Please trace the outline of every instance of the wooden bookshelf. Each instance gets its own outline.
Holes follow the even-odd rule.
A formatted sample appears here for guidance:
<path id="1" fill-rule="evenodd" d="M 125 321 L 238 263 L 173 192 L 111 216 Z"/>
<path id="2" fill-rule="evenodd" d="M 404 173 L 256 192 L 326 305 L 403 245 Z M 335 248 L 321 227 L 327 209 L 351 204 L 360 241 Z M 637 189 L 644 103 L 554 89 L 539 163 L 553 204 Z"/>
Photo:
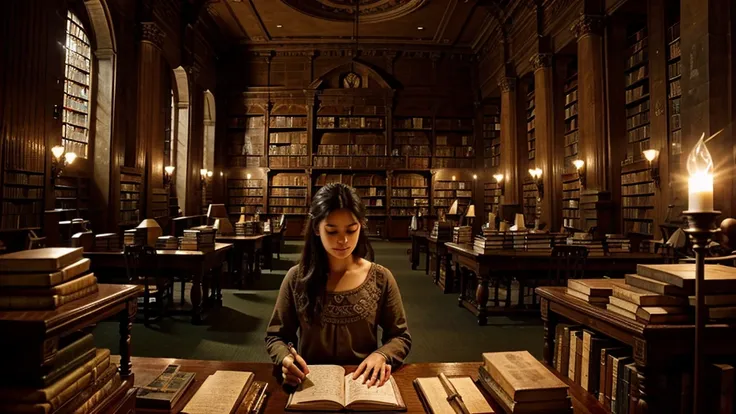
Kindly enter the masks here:
<path id="1" fill-rule="evenodd" d="M 447 213 L 455 200 L 458 200 L 458 214 L 463 214 L 473 198 L 473 182 L 469 180 L 435 180 L 433 184 L 432 205 L 435 214 L 439 217 L 442 212 Z"/>
<path id="2" fill-rule="evenodd" d="M 304 131 L 277 131 L 269 133 L 268 154 L 268 165 L 272 168 L 301 168 L 309 166 L 308 145 L 308 134 L 306 130 Z"/>
<path id="3" fill-rule="evenodd" d="M 533 161 L 536 155 L 535 124 L 535 98 L 534 85 L 532 84 L 526 98 L 527 100 L 526 110 L 527 132 L 527 141 L 528 157 L 529 161 Z"/>
<path id="4" fill-rule="evenodd" d="M 680 194 L 686 185 L 681 184 L 684 171 L 682 167 L 682 148 L 681 101 L 682 90 L 681 89 L 681 78 L 682 68 L 680 44 L 680 25 L 678 20 L 673 25 L 668 28 L 667 35 L 668 44 L 667 57 L 668 99 L 669 121 L 668 126 L 669 130 L 668 139 L 669 156 L 668 161 L 669 162 L 670 200 L 674 200 L 678 198 L 684 198 L 684 194 Z"/>
<path id="5" fill-rule="evenodd" d="M 240 116 L 231 116 L 228 120 L 227 131 L 228 167 L 261 167 L 266 165 L 263 161 L 264 149 L 265 117 L 262 115 L 249 115 Z"/>
<path id="6" fill-rule="evenodd" d="M 400 173 L 393 175 L 391 183 L 390 212 L 390 217 L 408 217 L 420 213 L 424 216 L 429 215 L 429 181 L 427 177 L 416 173 Z"/>
<path id="7" fill-rule="evenodd" d="M 432 118 L 422 117 L 397 117 L 393 119 L 393 144 L 392 157 L 400 157 L 400 164 L 395 166 L 399 168 L 420 169 L 429 169 L 431 164 L 431 159 L 432 153 L 431 148 Z"/>
<path id="8" fill-rule="evenodd" d="M 309 178 L 307 174 L 303 173 L 277 173 L 270 177 L 269 183 L 268 204 L 268 214 L 274 214 L 297 215 L 301 216 L 307 214 L 309 202 L 308 198 L 309 182 Z"/>
<path id="9" fill-rule="evenodd" d="M 40 227 L 42 223 L 42 216 L 44 208 L 44 173 L 17 169 L 5 168 L 3 180 L 2 215 L 0 217 L 0 229 L 18 229 Z"/>
<path id="10" fill-rule="evenodd" d="M 432 161 L 432 168 L 474 168 L 474 149 L 473 118 L 435 118 L 435 137 L 434 158 Z"/>
<path id="11" fill-rule="evenodd" d="M 565 173 L 571 173 L 575 170 L 572 161 L 578 158 L 579 133 L 578 128 L 578 81 L 577 70 L 566 80 L 564 88 L 565 92 L 564 123 L 565 127 L 564 138 L 564 169 Z"/>
<path id="12" fill-rule="evenodd" d="M 628 48 L 625 68 L 625 97 L 627 150 L 623 166 L 643 159 L 643 151 L 650 148 L 650 113 L 648 55 L 648 42 L 646 24 L 641 28 L 628 35 L 627 44 Z"/>
<path id="13" fill-rule="evenodd" d="M 349 173 L 338 173 L 334 174 L 324 173 L 315 178 L 312 194 L 316 194 L 317 191 L 324 186 L 331 183 L 341 183 L 353 186 L 356 190 L 366 208 L 366 215 L 368 220 L 367 235 L 375 237 L 386 237 L 386 222 L 388 205 L 387 202 L 387 185 L 386 176 L 381 174 Z"/>
<path id="14" fill-rule="evenodd" d="M 483 118 L 483 163 L 485 168 L 494 168 L 500 166 L 500 131 L 501 127 L 499 114 L 489 115 L 484 113 Z"/>
<path id="15" fill-rule="evenodd" d="M 534 223 L 538 216 L 537 207 L 538 191 L 536 185 L 531 180 L 531 178 L 526 178 L 522 187 L 522 208 L 526 227 L 533 228 Z"/>
<path id="16" fill-rule="evenodd" d="M 142 173 L 133 168 L 125 167 L 121 167 L 120 182 L 120 212 L 118 222 L 119 226 L 124 227 L 138 225 L 141 221 L 140 208 L 142 184 Z"/>
<path id="17" fill-rule="evenodd" d="M 250 219 L 258 212 L 265 212 L 264 205 L 264 179 L 227 179 L 227 205 L 228 213 L 232 221 L 237 221 L 241 214 L 245 214 L 246 219 Z"/>
<path id="18" fill-rule="evenodd" d="M 313 168 L 387 169 L 387 150 L 384 117 L 374 116 L 318 116 L 316 124 L 317 132 L 316 146 L 313 164 Z"/>
<path id="19" fill-rule="evenodd" d="M 484 197 L 485 213 L 487 218 L 488 213 L 494 213 L 498 215 L 501 198 L 501 187 L 498 183 L 494 182 L 484 183 Z M 483 222 L 485 222 L 485 218 L 483 218 Z"/>
<path id="20" fill-rule="evenodd" d="M 622 214 L 624 234 L 633 233 L 647 235 L 653 235 L 655 185 L 651 178 L 649 168 L 645 160 L 629 165 L 622 169 L 621 180 Z"/>
<path id="21" fill-rule="evenodd" d="M 72 152 L 81 158 L 88 158 L 89 135 L 90 86 L 91 82 L 91 46 L 86 32 L 78 18 L 72 13 L 68 11 L 66 24 L 65 71 L 62 119 L 62 144 L 67 152 Z"/>
<path id="22" fill-rule="evenodd" d="M 580 215 L 580 199 L 581 185 L 579 176 L 576 171 L 575 173 L 563 174 L 562 179 L 562 210 L 563 226 L 565 227 L 583 230 L 582 221 Z"/>
<path id="23" fill-rule="evenodd" d="M 169 207 L 168 192 L 166 189 L 158 188 L 154 188 L 152 192 L 151 207 L 152 214 L 154 218 L 161 218 L 169 216 Z"/>
<path id="24" fill-rule="evenodd" d="M 78 216 L 81 211 L 87 211 L 89 202 L 89 180 L 84 177 L 69 177 L 63 176 L 56 179 L 54 185 L 55 205 L 55 209 L 74 210 L 78 212 Z"/>

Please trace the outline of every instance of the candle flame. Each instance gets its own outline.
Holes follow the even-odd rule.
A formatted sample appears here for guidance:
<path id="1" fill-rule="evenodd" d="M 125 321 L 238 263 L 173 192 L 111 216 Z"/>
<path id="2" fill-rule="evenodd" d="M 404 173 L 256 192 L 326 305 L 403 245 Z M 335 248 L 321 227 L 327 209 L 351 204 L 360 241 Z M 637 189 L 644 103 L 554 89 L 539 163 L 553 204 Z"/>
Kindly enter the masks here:
<path id="1" fill-rule="evenodd" d="M 705 145 L 704 134 L 703 134 L 689 155 L 687 161 L 687 168 L 688 172 L 691 176 L 700 175 L 712 175 L 714 167 L 713 164 L 713 160 L 710 153 Z"/>

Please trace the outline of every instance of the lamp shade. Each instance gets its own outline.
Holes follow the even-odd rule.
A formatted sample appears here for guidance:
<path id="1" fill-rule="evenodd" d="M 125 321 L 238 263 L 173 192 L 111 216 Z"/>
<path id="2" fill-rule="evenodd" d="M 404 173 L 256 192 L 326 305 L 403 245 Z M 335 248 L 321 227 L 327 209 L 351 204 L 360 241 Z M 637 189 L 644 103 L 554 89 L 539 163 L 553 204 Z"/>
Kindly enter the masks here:
<path id="1" fill-rule="evenodd" d="M 452 215 L 457 215 L 458 213 L 458 200 L 455 200 L 452 204 L 447 214 Z"/>
<path id="2" fill-rule="evenodd" d="M 466 217 L 469 218 L 474 218 L 476 217 L 475 212 L 475 206 L 471 204 L 468 208 L 466 213 Z"/>
<path id="3" fill-rule="evenodd" d="M 157 239 L 162 235 L 163 231 L 158 222 L 154 219 L 144 219 L 136 228 L 146 228 L 146 243 L 148 246 L 155 247 Z"/>
<path id="4" fill-rule="evenodd" d="M 209 204 L 207 216 L 209 218 L 228 218 L 227 210 L 224 204 Z"/>

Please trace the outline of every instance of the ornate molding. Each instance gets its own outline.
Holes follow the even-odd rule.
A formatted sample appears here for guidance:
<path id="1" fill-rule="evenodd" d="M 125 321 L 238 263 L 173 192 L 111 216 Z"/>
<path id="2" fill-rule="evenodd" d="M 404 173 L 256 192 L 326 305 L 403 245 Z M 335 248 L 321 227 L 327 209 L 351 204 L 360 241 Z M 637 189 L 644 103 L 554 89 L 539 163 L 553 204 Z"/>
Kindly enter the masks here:
<path id="1" fill-rule="evenodd" d="M 553 55 L 550 53 L 538 53 L 534 55 L 529 59 L 531 64 L 534 72 L 539 69 L 551 67 L 552 59 Z"/>
<path id="2" fill-rule="evenodd" d="M 515 91 L 516 83 L 516 78 L 512 77 L 503 76 L 498 79 L 498 86 L 500 87 L 501 91 L 505 93 L 508 92 L 513 92 Z"/>
<path id="3" fill-rule="evenodd" d="M 571 30 L 576 38 L 579 39 L 584 36 L 592 34 L 601 35 L 603 28 L 603 16 L 582 14 L 571 27 Z"/>
<path id="4" fill-rule="evenodd" d="M 426 4 L 429 0 L 360 0 L 360 23 L 373 23 L 386 21 L 398 18 L 404 16 L 417 10 Z M 327 20 L 352 22 L 354 20 L 355 6 L 355 0 L 281 0 L 286 4 L 304 14 Z"/>
<path id="5" fill-rule="evenodd" d="M 166 36 L 165 32 L 159 27 L 157 23 L 153 22 L 140 22 L 141 38 L 142 41 L 146 41 L 154 44 L 159 47 L 162 47 L 164 40 Z"/>

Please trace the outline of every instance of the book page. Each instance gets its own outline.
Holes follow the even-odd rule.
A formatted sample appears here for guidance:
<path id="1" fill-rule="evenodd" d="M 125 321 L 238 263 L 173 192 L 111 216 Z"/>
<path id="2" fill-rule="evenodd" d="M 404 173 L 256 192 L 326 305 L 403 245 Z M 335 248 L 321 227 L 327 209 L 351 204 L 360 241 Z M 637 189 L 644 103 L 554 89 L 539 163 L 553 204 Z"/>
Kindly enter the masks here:
<path id="1" fill-rule="evenodd" d="M 290 405 L 308 402 L 323 401 L 332 401 L 343 407 L 345 399 L 343 378 L 345 374 L 344 367 L 333 365 L 309 365 L 310 372 L 291 398 Z"/>
<path id="2" fill-rule="evenodd" d="M 465 405 L 470 413 L 494 413 L 494 410 L 490 406 L 487 401 L 470 377 L 460 377 L 452 378 L 451 376 L 450 380 L 453 385 L 461 396 Z"/>
<path id="3" fill-rule="evenodd" d="M 253 376 L 252 372 L 228 371 L 216 371 L 216 373 L 209 376 L 191 399 L 186 405 L 182 412 L 186 414 L 227 414 L 231 413 L 243 390 Z"/>
<path id="4" fill-rule="evenodd" d="M 395 405 L 398 405 L 398 400 L 395 394 L 392 382 L 393 378 L 388 381 L 381 387 L 374 385 L 368 389 L 369 381 L 363 384 L 364 374 L 353 381 L 352 373 L 344 376 L 345 386 L 345 406 L 357 401 L 370 402 L 377 402 Z"/>

